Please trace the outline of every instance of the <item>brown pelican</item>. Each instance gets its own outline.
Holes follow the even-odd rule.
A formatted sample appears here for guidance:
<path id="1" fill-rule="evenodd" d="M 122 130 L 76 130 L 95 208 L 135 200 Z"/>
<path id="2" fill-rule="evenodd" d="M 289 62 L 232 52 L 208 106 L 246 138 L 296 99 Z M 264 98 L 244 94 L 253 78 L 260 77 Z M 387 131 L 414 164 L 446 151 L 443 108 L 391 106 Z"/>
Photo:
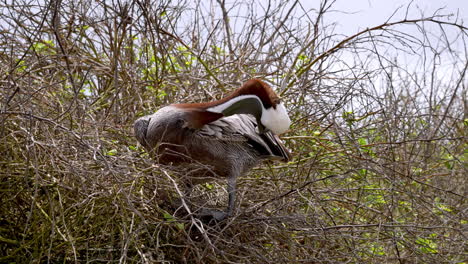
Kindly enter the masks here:
<path id="1" fill-rule="evenodd" d="M 209 165 L 210 169 L 197 175 L 228 178 L 228 205 L 226 212 L 214 212 L 210 213 L 214 219 L 219 220 L 232 215 L 235 199 L 237 177 L 247 172 L 261 160 L 274 159 L 287 162 L 292 158 L 281 142 L 277 135 L 285 132 L 289 127 L 291 122 L 284 106 L 277 95 L 269 85 L 259 79 L 253 79 L 248 81 L 241 87 L 225 98 L 213 102 L 186 104 L 173 104 L 162 108 L 152 114 L 139 118 L 134 125 L 135 135 L 139 142 L 150 152 L 155 153 L 159 163 L 164 164 L 181 165 L 194 162 Z"/>

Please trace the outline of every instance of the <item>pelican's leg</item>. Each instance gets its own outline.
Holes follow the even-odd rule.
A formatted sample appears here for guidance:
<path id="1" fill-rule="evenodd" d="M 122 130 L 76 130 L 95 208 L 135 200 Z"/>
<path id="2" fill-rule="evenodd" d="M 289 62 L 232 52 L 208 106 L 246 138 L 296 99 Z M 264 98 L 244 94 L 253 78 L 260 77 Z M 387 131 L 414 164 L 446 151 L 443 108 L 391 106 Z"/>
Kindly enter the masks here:
<path id="1" fill-rule="evenodd" d="M 236 190 L 237 174 L 233 174 L 233 175 L 228 177 L 227 183 L 228 199 L 228 205 L 226 211 L 222 211 L 210 209 L 202 209 L 199 215 L 200 217 L 205 219 L 208 223 L 209 222 L 213 219 L 217 221 L 221 221 L 233 215 L 234 210 L 235 206 L 236 194 Z"/>
<path id="2" fill-rule="evenodd" d="M 235 208 L 236 193 L 237 173 L 235 173 L 228 177 L 227 182 L 228 202 L 228 206 L 225 212 L 221 211 L 213 211 L 211 212 L 214 219 L 218 221 L 221 221 L 227 218 L 232 216 Z"/>
<path id="3" fill-rule="evenodd" d="M 235 209 L 236 190 L 237 176 L 230 176 L 228 179 L 227 185 L 228 197 L 228 205 L 226 213 L 227 215 L 225 216 L 229 217 L 233 215 L 234 207 Z"/>

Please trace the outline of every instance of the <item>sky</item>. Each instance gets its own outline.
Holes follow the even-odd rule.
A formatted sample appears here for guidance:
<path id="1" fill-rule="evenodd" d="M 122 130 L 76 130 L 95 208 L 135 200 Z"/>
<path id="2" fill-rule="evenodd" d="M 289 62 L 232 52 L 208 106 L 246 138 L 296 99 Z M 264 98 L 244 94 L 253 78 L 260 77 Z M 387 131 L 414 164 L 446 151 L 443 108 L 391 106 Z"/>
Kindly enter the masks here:
<path id="1" fill-rule="evenodd" d="M 334 10 L 341 11 L 329 13 L 326 17 L 328 23 L 338 23 L 334 31 L 345 36 L 349 36 L 368 28 L 384 23 L 393 15 L 390 21 L 398 21 L 404 19 L 408 6 L 411 2 L 411 6 L 408 10 L 408 19 L 415 19 L 432 15 L 438 10 L 439 14 L 444 15 L 453 14 L 449 21 L 460 23 L 462 20 L 464 26 L 468 26 L 468 0 L 370 0 L 337 0 L 333 7 Z M 439 68 L 440 78 L 450 78 L 448 72 L 453 71 L 453 66 L 451 62 L 453 58 L 449 58 L 446 54 L 442 54 L 440 58 L 444 61 Z M 438 25 L 433 23 L 427 23 L 425 27 L 428 31 L 432 31 L 438 36 L 440 29 Z M 421 37 L 417 27 L 410 26 L 404 28 L 405 33 L 411 34 Z M 313 4 L 320 1 L 308 0 L 300 0 L 305 9 L 314 8 Z M 448 39 L 454 39 L 459 32 L 458 30 L 450 30 L 446 26 L 445 28 Z M 404 62 L 409 65 L 416 63 L 410 57 Z M 463 45 L 459 46 L 454 43 L 453 48 L 463 50 Z M 459 39 L 457 44 L 463 44 Z"/>
<path id="2" fill-rule="evenodd" d="M 463 19 L 465 26 L 468 22 L 468 0 L 416 0 L 412 1 L 408 0 L 337 0 L 332 9 L 339 11 L 327 16 L 329 22 L 337 22 L 337 31 L 346 35 L 351 35 L 363 29 L 384 23 L 393 13 L 394 11 L 400 7 L 399 11 L 396 13 L 393 20 L 399 20 L 405 17 L 407 4 L 411 3 L 411 7 L 408 14 L 408 18 L 420 18 L 422 13 L 427 16 L 431 15 L 440 8 L 445 8 L 440 14 L 453 14 L 452 22 L 455 22 L 455 18 L 458 12 L 459 21 Z M 301 3 L 306 10 L 317 7 L 320 1 L 310 0 L 301 0 Z"/>
<path id="3" fill-rule="evenodd" d="M 333 4 L 331 10 L 324 15 L 323 25 L 329 25 L 334 24 L 333 31 L 337 39 L 343 39 L 369 28 L 382 24 L 388 21 L 393 22 L 404 20 L 406 15 L 407 19 L 419 19 L 432 16 L 436 13 L 440 15 L 452 15 L 447 22 L 461 24 L 468 27 L 468 0 L 350 0 L 336 0 Z M 445 83 L 453 83 L 454 78 L 459 78 L 460 67 L 464 67 L 463 60 L 447 52 L 438 54 L 437 63 L 437 70 L 433 77 Z M 439 45 L 441 33 L 441 29 L 437 23 L 423 23 L 395 26 L 391 28 L 419 39 L 424 39 L 418 26 L 423 26 L 427 35 L 431 47 L 442 49 Z M 423 75 L 427 73 L 427 67 L 431 67 L 431 54 L 428 60 L 424 59 L 419 53 L 421 48 L 416 53 L 410 54 L 393 50 L 386 56 L 398 57 L 398 63 L 406 67 L 411 72 Z M 444 26 L 444 33 L 451 44 L 451 49 L 457 51 L 461 56 L 465 56 L 464 44 L 460 37 L 460 31 L 454 27 Z M 303 10 L 307 10 L 312 21 L 316 16 L 318 7 L 323 0 L 298 0 Z M 256 0 L 261 10 L 265 11 L 269 1 L 274 5 L 283 0 Z M 347 63 L 355 57 L 345 52 L 339 58 Z M 215 0 L 210 0 L 215 7 L 219 7 Z M 237 28 L 235 22 L 232 26 L 235 33 Z M 339 68 L 343 66 L 337 64 L 333 66 Z M 446 16 L 439 20 L 447 21 Z M 231 15 L 237 13 L 231 9 Z M 292 6 L 294 0 L 287 4 Z M 232 0 L 231 4 L 238 1 Z M 384 47 L 379 51 L 384 52 Z M 394 56 L 391 52 L 396 52 Z M 238 26 L 242 28 L 242 24 Z"/>

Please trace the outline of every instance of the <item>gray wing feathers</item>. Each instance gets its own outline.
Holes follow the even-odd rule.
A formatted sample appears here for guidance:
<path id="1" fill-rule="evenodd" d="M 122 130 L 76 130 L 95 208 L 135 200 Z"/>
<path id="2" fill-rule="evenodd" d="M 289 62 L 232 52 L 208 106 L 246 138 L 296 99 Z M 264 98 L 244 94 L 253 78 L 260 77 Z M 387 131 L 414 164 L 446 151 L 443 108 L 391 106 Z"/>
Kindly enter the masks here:
<path id="1" fill-rule="evenodd" d="M 256 126 L 255 119 L 247 115 L 235 115 L 223 118 L 215 121 L 211 123 L 207 124 L 200 129 L 197 134 L 200 136 L 208 136 L 210 137 L 215 136 L 218 140 L 237 141 L 246 141 L 245 135 L 259 134 L 256 130 Z"/>
<path id="2" fill-rule="evenodd" d="M 249 115 L 239 114 L 223 118 L 208 124 L 198 131 L 198 136 L 207 137 L 215 137 L 221 141 L 242 141 L 246 142 L 258 152 L 261 157 L 268 158 L 277 158 L 286 161 L 290 160 L 290 153 L 286 150 L 277 136 L 270 132 L 260 135 L 257 128 L 256 119 Z"/>

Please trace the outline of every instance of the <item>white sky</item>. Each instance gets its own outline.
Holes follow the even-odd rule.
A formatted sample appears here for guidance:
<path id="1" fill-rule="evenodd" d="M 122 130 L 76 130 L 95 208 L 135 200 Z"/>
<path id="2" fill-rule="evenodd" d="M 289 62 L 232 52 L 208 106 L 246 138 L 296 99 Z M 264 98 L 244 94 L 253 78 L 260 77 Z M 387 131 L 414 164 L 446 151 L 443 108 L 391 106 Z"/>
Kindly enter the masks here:
<path id="1" fill-rule="evenodd" d="M 412 2 L 408 18 L 420 18 L 422 13 L 426 16 L 433 14 L 437 9 L 444 8 L 441 14 L 453 14 L 452 22 L 455 22 L 458 11 L 458 22 L 463 21 L 465 25 L 468 21 L 468 0 L 416 0 L 412 1 L 408 0 L 337 0 L 333 6 L 333 10 L 340 11 L 333 14 L 327 14 L 328 22 L 338 22 L 337 32 L 347 35 L 351 35 L 363 29 L 384 23 L 393 13 L 397 9 L 401 7 L 392 20 L 395 21 L 404 18 L 407 5 Z M 312 0 L 301 0 L 301 3 L 306 10 L 317 6 L 320 1 Z"/>

